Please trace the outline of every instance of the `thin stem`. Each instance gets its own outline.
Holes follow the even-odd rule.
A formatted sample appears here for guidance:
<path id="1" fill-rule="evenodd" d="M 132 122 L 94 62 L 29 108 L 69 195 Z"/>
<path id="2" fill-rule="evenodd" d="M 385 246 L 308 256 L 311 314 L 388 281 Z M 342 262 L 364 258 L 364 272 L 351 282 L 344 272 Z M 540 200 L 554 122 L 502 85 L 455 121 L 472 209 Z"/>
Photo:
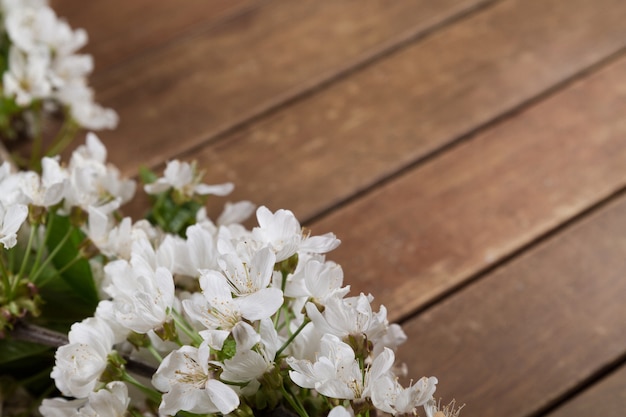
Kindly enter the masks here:
<path id="1" fill-rule="evenodd" d="M 296 396 L 292 393 L 286 389 L 284 385 L 281 385 L 281 390 L 285 398 L 296 412 L 297 412 L 300 417 L 309 417 L 305 409 Z"/>
<path id="2" fill-rule="evenodd" d="M 147 347 L 148 351 L 152 354 L 152 356 L 160 362 L 164 361 L 163 360 L 162 356 L 160 354 L 152 344 L 149 344 Z"/>
<path id="3" fill-rule="evenodd" d="M 8 301 L 11 301 L 13 296 L 12 291 L 11 291 L 13 286 L 11 280 L 11 276 L 10 271 L 8 271 L 4 263 L 5 262 L 0 262 L 0 274 L 2 275 L 2 279 L 3 285 L 5 289 L 5 294 Z"/>
<path id="4" fill-rule="evenodd" d="M 179 327 L 191 340 L 199 346 L 203 341 L 199 334 L 192 329 L 186 322 L 186 321 L 179 312 L 174 309 L 171 310 L 173 319 L 177 327 Z"/>
<path id="5" fill-rule="evenodd" d="M 33 266 L 31 270 L 37 269 L 41 260 L 43 256 L 44 249 L 45 247 L 52 229 L 52 225 L 54 221 L 56 214 L 51 212 L 48 215 L 47 225 L 43 241 L 38 242 L 39 244 L 38 250 Z M 33 232 L 39 237 L 38 230 Z"/>
<path id="6" fill-rule="evenodd" d="M 32 247 L 33 242 L 35 233 L 32 227 L 31 228 L 26 249 L 18 275 L 18 279 L 23 277 L 30 254 Z M 32 226 L 36 226 L 36 223 L 35 225 Z"/>
<path id="7" fill-rule="evenodd" d="M 31 282 L 36 283 L 37 279 L 41 273 L 48 265 L 56 255 L 61 249 L 70 237 L 72 232 L 72 228 L 68 228 L 68 231 L 59 243 L 49 255 L 34 274 L 31 279 Z"/>
<path id="8" fill-rule="evenodd" d="M 285 309 L 287 303 L 283 301 L 283 303 L 277 312 L 275 317 L 274 318 L 274 328 L 278 330 L 279 322 L 282 311 Z M 287 273 L 283 271 L 281 271 L 282 280 L 281 283 L 281 291 L 284 293 L 286 287 L 287 277 Z"/>
<path id="9" fill-rule="evenodd" d="M 8 253 L 8 269 L 9 271 L 13 271 L 14 270 L 15 260 L 15 249 L 10 249 L 12 250 L 4 251 L 4 253 Z M 4 267 L 4 263 L 2 266 Z"/>
<path id="10" fill-rule="evenodd" d="M 306 317 L 303 322 L 298 328 L 287 340 L 276 353 L 275 357 L 279 357 L 281 354 L 297 336 L 311 320 L 307 317 Z"/>
<path id="11" fill-rule="evenodd" d="M 161 394 L 157 391 L 147 387 L 133 377 L 128 373 L 124 371 L 122 375 L 122 379 L 127 382 L 135 386 L 145 394 L 153 401 L 158 404 L 161 402 Z"/>
<path id="12" fill-rule="evenodd" d="M 46 285 L 53 279 L 57 277 L 60 277 L 63 273 L 74 265 L 74 264 L 83 259 L 83 255 L 79 253 L 76 257 L 66 264 L 59 270 L 55 274 L 48 277 L 47 279 L 43 280 L 38 284 L 38 288 L 42 288 Z"/>
<path id="13" fill-rule="evenodd" d="M 72 119 L 70 114 L 66 110 L 65 115 L 65 119 L 64 123 L 59 132 L 46 152 L 47 156 L 55 155 L 59 153 L 69 145 L 74 138 L 79 128 L 78 124 Z"/>

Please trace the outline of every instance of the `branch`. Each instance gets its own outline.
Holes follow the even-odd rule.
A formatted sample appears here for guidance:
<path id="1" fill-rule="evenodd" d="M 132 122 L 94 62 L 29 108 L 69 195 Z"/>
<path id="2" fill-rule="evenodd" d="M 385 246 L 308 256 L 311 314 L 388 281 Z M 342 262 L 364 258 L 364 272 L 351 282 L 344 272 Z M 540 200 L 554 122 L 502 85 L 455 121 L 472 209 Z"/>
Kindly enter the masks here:
<path id="1" fill-rule="evenodd" d="M 14 327 L 10 334 L 16 340 L 25 341 L 58 348 L 69 343 L 67 336 L 65 334 L 39 326 L 19 321 Z M 132 359 L 127 355 L 122 355 L 126 363 L 125 368 L 130 372 L 143 377 L 151 378 L 157 369 L 148 364 Z"/>

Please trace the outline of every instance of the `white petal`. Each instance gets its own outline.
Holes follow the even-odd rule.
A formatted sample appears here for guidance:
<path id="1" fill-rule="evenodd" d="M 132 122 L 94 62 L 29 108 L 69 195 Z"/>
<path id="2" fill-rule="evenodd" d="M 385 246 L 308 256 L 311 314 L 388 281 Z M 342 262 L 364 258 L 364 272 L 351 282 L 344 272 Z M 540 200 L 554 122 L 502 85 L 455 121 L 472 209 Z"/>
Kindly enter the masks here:
<path id="1" fill-rule="evenodd" d="M 239 405 L 239 398 L 232 388 L 221 382 L 210 378 L 206 385 L 206 389 L 210 399 L 221 413 L 227 414 L 236 409 Z"/>
<path id="2" fill-rule="evenodd" d="M 230 183 L 225 183 L 223 184 L 214 185 L 200 184 L 196 185 L 194 188 L 195 193 L 201 195 L 211 195 L 224 196 L 230 194 L 234 188 L 234 184 Z"/>
<path id="3" fill-rule="evenodd" d="M 266 288 L 251 294 L 236 298 L 235 301 L 239 306 L 243 317 L 252 321 L 260 320 L 271 316 L 280 308 L 283 303 L 283 295 L 282 291 L 276 288 Z"/>

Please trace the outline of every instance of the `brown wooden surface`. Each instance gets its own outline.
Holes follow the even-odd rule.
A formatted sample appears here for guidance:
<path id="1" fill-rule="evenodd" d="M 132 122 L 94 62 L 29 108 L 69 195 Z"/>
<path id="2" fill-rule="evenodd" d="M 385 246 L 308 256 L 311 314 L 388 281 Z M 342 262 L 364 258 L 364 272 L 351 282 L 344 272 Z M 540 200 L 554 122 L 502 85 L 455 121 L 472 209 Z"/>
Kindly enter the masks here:
<path id="1" fill-rule="evenodd" d="M 581 393 L 578 397 L 553 413 L 549 414 L 548 417 L 577 417 L 600 416 L 619 416 L 624 414 L 624 406 L 626 403 L 626 367 L 622 366 L 618 371 L 607 377 L 596 385 L 592 387 L 586 392 Z"/>
<path id="2" fill-rule="evenodd" d="M 288 206 L 301 218 L 310 218 L 419 159 L 513 109 L 626 45 L 626 4 L 620 0 L 604 1 L 604 7 L 585 1 L 526 0 L 503 2 L 454 25 L 443 28 L 431 36 L 335 84 L 315 95 L 235 133 L 212 146 L 193 152 L 208 169 L 208 175 L 217 180 L 229 180 L 241 184 L 233 194 L 239 199 L 252 195 L 273 208 Z"/>
<path id="3" fill-rule="evenodd" d="M 354 291 L 370 292 L 387 307 L 392 318 L 402 318 L 410 341 L 399 351 L 412 376 L 433 375 L 439 377 L 438 395 L 467 404 L 462 417 L 625 416 L 626 290 L 626 3 L 621 0 L 307 1 L 269 0 L 207 1 L 102 1 L 53 0 L 72 25 L 89 30 L 96 68 L 92 81 L 102 102 L 117 109 L 123 121 L 117 131 L 103 133 L 111 158 L 125 173 L 135 173 L 139 162 L 154 165 L 173 157 L 198 158 L 207 171 L 207 182 L 235 181 L 234 200 L 245 198 L 275 208 L 290 208 L 317 233 L 335 231 L 344 243 L 330 258 L 340 262 Z"/>
<path id="4" fill-rule="evenodd" d="M 371 291 L 396 317 L 407 314 L 511 253 L 600 200 L 626 185 L 626 77 L 626 59 L 622 59 L 493 127 L 342 208 L 336 210 L 311 227 L 322 232 L 333 230 L 344 242 L 332 257 L 359 278 L 352 286 L 357 291 Z M 379 265 L 387 265 L 382 276 Z"/>
<path id="5" fill-rule="evenodd" d="M 134 0 L 125 1 L 115 0 L 91 0 L 78 3 L 74 0 L 52 0 L 51 3 L 58 15 L 63 17 L 75 28 L 82 27 L 87 29 L 90 41 L 84 52 L 94 54 L 99 74 L 113 65 L 138 59 L 154 50 L 176 41 L 181 37 L 194 35 L 198 32 L 208 30 L 222 21 L 248 11 L 262 2 L 262 0 L 184 0 L 184 4 L 174 1 Z"/>
<path id="6" fill-rule="evenodd" d="M 411 364 L 414 372 L 429 375 L 437 375 L 440 380 L 440 394 L 447 398 L 455 396 L 468 404 L 468 415 L 487 417 L 518 417 L 531 415 L 579 384 L 591 374 L 622 355 L 626 345 L 626 304 L 618 294 L 626 293 L 626 280 L 623 273 L 626 268 L 626 198 L 620 198 L 617 202 L 605 207 L 524 254 L 406 324 L 405 330 L 413 344 L 402 347 L 400 357 Z"/>
<path id="7" fill-rule="evenodd" d="M 200 144 L 244 121 L 269 109 L 279 106 L 287 100 L 368 60 L 391 48 L 396 44 L 419 34 L 485 0 L 442 0 L 434 2 L 428 0 L 405 2 L 343 0 L 322 2 L 308 1 L 276 0 L 230 20 L 187 41 L 176 42 L 95 78 L 95 82 L 104 103 L 118 109 L 122 121 L 117 132 L 102 135 L 114 147 L 130 138 L 151 137 L 150 141 L 134 141 L 125 143 L 128 153 L 120 156 L 119 161 L 124 167 L 135 168 L 134 155 L 141 154 L 149 165 L 160 162 L 163 157 Z"/>

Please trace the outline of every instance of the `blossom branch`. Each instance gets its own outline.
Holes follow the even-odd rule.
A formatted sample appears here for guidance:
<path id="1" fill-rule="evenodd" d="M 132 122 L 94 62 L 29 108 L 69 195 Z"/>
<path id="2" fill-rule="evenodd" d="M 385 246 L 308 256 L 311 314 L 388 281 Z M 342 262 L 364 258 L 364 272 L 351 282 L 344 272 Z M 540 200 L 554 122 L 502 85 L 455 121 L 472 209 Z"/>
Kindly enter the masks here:
<path id="1" fill-rule="evenodd" d="M 20 321 L 16 323 L 11 333 L 14 340 L 30 342 L 57 348 L 69 343 L 67 336 L 68 335 L 39 326 Z M 144 377 L 151 378 L 156 371 L 155 367 L 128 357 L 127 355 L 122 356 L 126 362 L 125 369 L 130 372 Z"/>

